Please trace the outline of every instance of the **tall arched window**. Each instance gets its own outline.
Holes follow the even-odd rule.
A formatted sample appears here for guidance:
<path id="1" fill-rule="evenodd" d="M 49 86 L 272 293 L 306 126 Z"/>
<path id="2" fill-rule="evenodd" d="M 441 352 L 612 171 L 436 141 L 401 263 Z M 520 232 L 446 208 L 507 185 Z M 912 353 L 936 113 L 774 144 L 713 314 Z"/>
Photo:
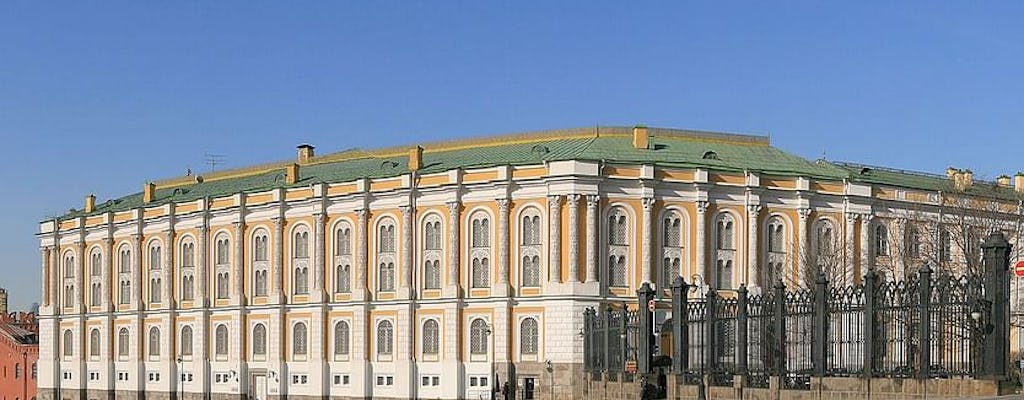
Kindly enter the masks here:
<path id="1" fill-rule="evenodd" d="M 292 350 L 293 356 L 297 359 L 305 359 L 307 352 L 307 344 L 308 340 L 307 333 L 307 329 L 305 323 L 300 322 L 295 324 L 292 329 Z"/>
<path id="2" fill-rule="evenodd" d="M 252 272 L 252 278 L 253 296 L 260 297 L 267 296 L 267 288 L 268 284 L 267 277 L 267 272 L 269 268 L 268 252 L 269 242 L 269 237 L 266 230 L 260 228 L 252 236 L 253 245 Z"/>
<path id="3" fill-rule="evenodd" d="M 343 359 L 349 355 L 349 344 L 350 340 L 349 335 L 349 324 L 345 321 L 338 321 L 334 328 L 334 354 L 336 358 Z"/>
<path id="4" fill-rule="evenodd" d="M 842 249 L 839 247 L 834 224 L 829 219 L 819 219 L 814 226 L 814 236 L 811 240 L 812 250 L 811 254 L 814 258 L 814 264 L 819 270 L 824 272 L 830 281 L 845 281 L 853 276 L 845 272 L 846 267 L 842 257 Z M 845 282 L 849 285 L 853 282 Z"/>
<path id="5" fill-rule="evenodd" d="M 440 331 L 438 322 L 434 319 L 428 319 L 423 323 L 422 332 L 422 351 L 424 359 L 433 361 L 437 359 L 439 352 Z"/>
<path id="6" fill-rule="evenodd" d="M 351 293 L 351 273 L 353 261 L 352 247 L 352 229 L 350 224 L 346 221 L 341 221 L 336 226 L 334 232 L 334 251 L 333 249 L 335 270 L 334 279 L 334 293 Z"/>
<path id="7" fill-rule="evenodd" d="M 181 300 L 188 301 L 194 300 L 195 290 L 195 247 L 191 237 L 184 238 L 180 245 L 180 287 L 179 292 Z"/>
<path id="8" fill-rule="evenodd" d="M 736 259 L 735 238 L 736 232 L 734 219 L 731 214 L 722 212 L 716 218 L 716 258 L 715 287 L 719 289 L 731 289 L 733 285 L 734 264 Z"/>
<path id="9" fill-rule="evenodd" d="M 267 334 L 265 325 L 261 324 L 256 324 L 253 328 L 253 335 L 252 352 L 255 357 L 265 357 L 267 349 Z"/>
<path id="10" fill-rule="evenodd" d="M 767 226 L 767 231 L 765 235 L 765 247 L 767 251 L 766 269 L 763 271 L 762 286 L 769 287 L 775 282 L 782 278 L 785 273 L 784 266 L 787 262 L 788 253 L 786 243 L 786 225 L 780 217 L 773 216 L 768 219 Z"/>
<path id="11" fill-rule="evenodd" d="M 479 361 L 486 360 L 488 347 L 488 337 L 491 332 L 485 320 L 478 318 L 472 321 L 470 325 L 470 349 L 471 361 Z"/>
<path id="12" fill-rule="evenodd" d="M 430 213 L 424 220 L 423 234 L 424 238 L 423 243 L 423 283 L 424 289 L 435 290 L 441 288 L 441 273 L 440 262 L 444 256 L 442 250 L 443 245 L 442 220 L 440 216 L 435 213 Z"/>
<path id="13" fill-rule="evenodd" d="M 387 320 L 383 320 L 378 323 L 377 328 L 377 350 L 378 360 L 390 360 L 393 353 L 393 327 L 391 322 Z"/>
<path id="14" fill-rule="evenodd" d="M 629 283 L 628 280 L 630 252 L 630 223 L 626 211 L 621 207 L 613 207 L 609 212 L 607 220 L 608 244 L 608 252 L 606 269 L 608 273 L 608 278 L 607 282 L 610 287 L 628 287 Z"/>
<path id="15" fill-rule="evenodd" d="M 905 236 L 905 252 L 908 258 L 916 260 L 921 256 L 921 239 L 919 231 L 915 224 L 909 223 L 906 225 Z"/>
<path id="16" fill-rule="evenodd" d="M 180 353 L 181 356 L 190 358 L 193 353 L 193 334 L 191 326 L 186 325 L 182 328 L 181 332 Z"/>
<path id="17" fill-rule="evenodd" d="M 310 277 L 309 273 L 310 265 L 309 255 L 310 251 L 309 232 L 305 225 L 299 225 L 293 232 L 292 250 L 293 294 L 308 294 Z"/>
<path id="18" fill-rule="evenodd" d="M 953 242 L 949 231 L 942 227 L 940 231 L 939 248 L 940 253 L 939 256 L 940 261 L 945 262 L 952 261 L 952 252 Z"/>
<path id="19" fill-rule="evenodd" d="M 151 327 L 149 331 L 148 349 L 148 353 L 150 360 L 154 360 L 159 358 L 160 354 L 160 330 L 156 327 Z"/>
<path id="20" fill-rule="evenodd" d="M 228 355 L 228 347 L 229 333 L 226 325 L 220 324 L 215 329 L 215 347 L 214 351 L 216 359 L 221 360 L 226 360 Z"/>
<path id="21" fill-rule="evenodd" d="M 523 319 L 520 325 L 520 353 L 524 356 L 536 356 L 538 353 L 538 341 L 539 339 L 538 324 L 537 320 L 531 317 Z"/>
<path id="22" fill-rule="evenodd" d="M 522 287 L 539 287 L 541 280 L 541 266 L 542 244 L 541 231 L 542 227 L 540 211 L 534 207 L 530 207 L 521 212 L 520 225 L 520 241 L 519 254 L 522 282 Z"/>
<path id="23" fill-rule="evenodd" d="M 90 277 L 100 277 L 102 273 L 102 258 L 100 250 L 98 248 L 91 251 L 90 262 Z"/>
<path id="24" fill-rule="evenodd" d="M 64 330 L 63 335 L 63 356 L 67 359 L 73 356 L 73 346 L 74 342 L 72 330 Z"/>
<path id="25" fill-rule="evenodd" d="M 160 245 L 158 242 L 152 242 L 149 247 L 149 291 L 150 297 L 149 301 L 152 303 L 157 303 L 161 302 L 162 292 L 161 294 L 162 282 L 162 253 Z"/>
<path id="26" fill-rule="evenodd" d="M 89 354 L 91 359 L 98 359 L 100 352 L 100 330 L 95 328 L 90 331 L 89 348 Z"/>
<path id="27" fill-rule="evenodd" d="M 888 229 L 886 225 L 880 223 L 874 227 L 874 244 L 875 256 L 889 256 L 889 242 Z"/>
<path id="28" fill-rule="evenodd" d="M 477 211 L 470 216 L 471 229 L 470 257 L 471 263 L 471 288 L 486 288 L 490 287 L 490 271 L 491 249 L 489 216 L 484 211 Z"/>
<path id="29" fill-rule="evenodd" d="M 660 287 L 669 289 L 674 282 L 676 277 L 682 276 L 683 271 L 685 271 L 685 255 L 684 251 L 685 235 L 682 216 L 677 210 L 669 210 L 664 215 L 662 219 L 662 283 Z"/>
<path id="30" fill-rule="evenodd" d="M 132 262 L 131 249 L 128 244 L 123 244 L 119 247 L 118 254 L 118 281 L 119 285 L 118 290 L 118 304 L 125 305 L 130 304 L 132 287 Z"/>
<path id="31" fill-rule="evenodd" d="M 130 337 L 128 329 L 121 327 L 118 332 L 118 356 L 120 360 L 127 360 L 129 356 L 129 351 Z"/>
<path id="32" fill-rule="evenodd" d="M 63 279 L 64 291 L 64 308 L 72 308 L 76 304 L 75 297 L 75 293 L 76 289 L 75 284 L 75 277 L 77 268 L 75 258 L 75 253 L 71 251 L 67 251 L 64 255 L 64 275 Z"/>
<path id="33" fill-rule="evenodd" d="M 215 250 L 215 299 L 225 299 L 229 298 L 230 282 L 230 240 L 226 234 L 220 234 L 215 241 L 216 245 Z"/>
<path id="34" fill-rule="evenodd" d="M 395 265 L 397 256 L 396 253 L 396 226 L 394 220 L 388 216 L 380 220 L 377 225 L 378 229 L 377 246 L 378 284 L 379 291 L 386 292 L 393 292 L 395 289 Z"/>
<path id="35" fill-rule="evenodd" d="M 103 268 L 102 261 L 102 255 L 99 248 L 94 248 L 91 252 L 89 259 L 90 259 L 90 306 L 98 306 L 101 304 L 102 296 L 102 272 Z"/>

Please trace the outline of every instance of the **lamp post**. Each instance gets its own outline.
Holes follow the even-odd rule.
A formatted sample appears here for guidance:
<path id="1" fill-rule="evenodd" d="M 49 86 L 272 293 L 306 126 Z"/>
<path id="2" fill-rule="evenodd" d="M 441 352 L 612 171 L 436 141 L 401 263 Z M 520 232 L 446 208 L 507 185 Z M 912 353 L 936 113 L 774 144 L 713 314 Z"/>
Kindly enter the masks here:
<path id="1" fill-rule="evenodd" d="M 497 382 L 494 381 L 495 375 L 494 348 L 494 344 L 492 338 L 492 330 L 489 325 L 484 332 L 485 336 L 485 341 L 489 342 L 489 356 L 490 370 L 488 378 L 491 383 L 490 388 L 490 399 L 494 400 L 494 395 Z"/>
<path id="2" fill-rule="evenodd" d="M 176 392 L 178 394 L 178 398 L 181 399 L 183 398 L 183 391 L 184 377 L 182 371 L 182 363 L 183 359 L 180 355 L 176 359 L 176 365 L 177 369 L 176 373 L 178 377 L 177 381 L 177 385 Z"/>

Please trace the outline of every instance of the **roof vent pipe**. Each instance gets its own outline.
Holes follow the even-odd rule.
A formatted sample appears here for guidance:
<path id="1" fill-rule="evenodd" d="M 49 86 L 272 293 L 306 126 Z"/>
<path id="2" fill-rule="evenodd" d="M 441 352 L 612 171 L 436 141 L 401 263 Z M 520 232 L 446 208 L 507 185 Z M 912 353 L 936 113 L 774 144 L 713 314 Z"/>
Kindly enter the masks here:
<path id="1" fill-rule="evenodd" d="M 647 127 L 643 126 L 635 126 L 633 129 L 633 144 L 634 148 L 639 149 L 650 149 L 650 139 Z"/>

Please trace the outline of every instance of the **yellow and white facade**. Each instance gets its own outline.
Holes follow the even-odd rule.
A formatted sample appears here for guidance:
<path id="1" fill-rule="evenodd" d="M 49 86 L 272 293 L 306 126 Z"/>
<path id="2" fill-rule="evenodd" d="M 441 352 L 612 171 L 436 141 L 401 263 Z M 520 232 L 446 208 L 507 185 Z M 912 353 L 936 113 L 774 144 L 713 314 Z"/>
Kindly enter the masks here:
<path id="1" fill-rule="evenodd" d="M 898 276 L 909 265 L 887 249 L 891 237 L 906 237 L 907 226 L 942 223 L 942 190 L 857 177 L 865 171 L 801 160 L 772 149 L 763 137 L 635 127 L 566 130 L 364 152 L 348 152 L 316 157 L 311 146 L 300 146 L 297 161 L 146 184 L 143 193 L 97 205 L 91 196 L 83 209 L 40 224 L 43 302 L 40 308 L 40 399 L 167 398 L 285 398 L 398 399 L 421 398 L 479 398 L 510 379 L 522 398 L 582 397 L 582 310 L 600 303 L 635 302 L 635 290 L 645 281 L 663 290 L 675 275 L 711 288 L 759 287 L 778 279 L 795 282 L 825 243 L 835 243 L 837 276 L 853 282 L 869 267 L 886 264 Z M 1024 175 L 994 191 L 992 213 L 1010 233 L 1019 228 Z M 778 162 L 796 165 L 775 171 L 772 158 L 756 170 L 740 164 L 760 161 L 728 159 L 754 153 L 780 157 Z"/>

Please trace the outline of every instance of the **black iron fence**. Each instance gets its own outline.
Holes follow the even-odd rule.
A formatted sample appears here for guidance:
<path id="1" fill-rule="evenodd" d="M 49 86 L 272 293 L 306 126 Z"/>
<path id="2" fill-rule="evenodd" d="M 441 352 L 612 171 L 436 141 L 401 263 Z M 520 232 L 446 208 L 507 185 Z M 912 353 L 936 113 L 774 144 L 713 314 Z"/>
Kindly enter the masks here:
<path id="1" fill-rule="evenodd" d="M 935 273 L 926 265 L 916 275 L 900 281 L 884 281 L 870 270 L 857 285 L 833 286 L 821 274 L 811 288 L 788 288 L 781 282 L 759 293 L 750 293 L 743 285 L 736 291 L 710 291 L 704 296 L 695 296 L 695 288 L 678 277 L 672 288 L 672 317 L 662 326 L 662 335 L 671 337 L 660 346 L 655 345 L 653 314 L 647 307 L 654 302 L 655 292 L 645 283 L 638 292 L 638 306 L 631 312 L 625 304 L 605 305 L 603 309 L 592 308 L 585 311 L 585 370 L 594 375 L 607 374 L 612 379 L 631 379 L 630 374 L 652 372 L 670 356 L 671 372 L 680 375 L 684 381 L 697 383 L 706 377 L 710 385 L 732 386 L 735 377 L 744 377 L 746 387 L 769 387 L 769 377 L 778 377 L 783 389 L 810 389 L 811 376 L 851 376 L 916 378 L 993 377 L 1006 376 L 1008 369 L 1008 286 L 1009 246 L 1000 234 L 995 234 L 982 246 L 985 253 L 985 275 L 953 276 Z"/>

